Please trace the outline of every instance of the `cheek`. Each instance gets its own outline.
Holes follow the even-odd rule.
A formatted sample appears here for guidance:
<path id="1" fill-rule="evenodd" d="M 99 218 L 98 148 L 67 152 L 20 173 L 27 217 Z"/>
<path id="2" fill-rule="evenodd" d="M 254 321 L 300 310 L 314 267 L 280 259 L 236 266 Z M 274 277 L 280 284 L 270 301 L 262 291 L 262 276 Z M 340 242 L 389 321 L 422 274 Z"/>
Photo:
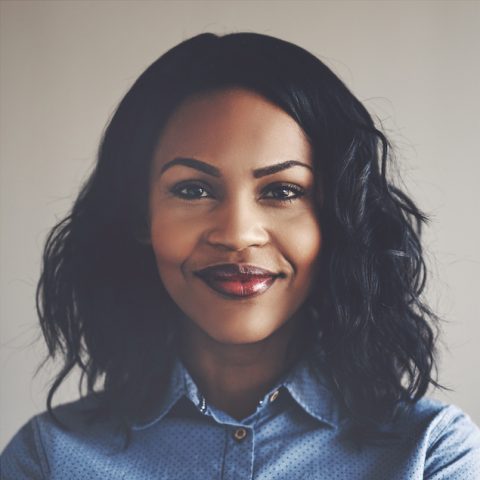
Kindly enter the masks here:
<path id="1" fill-rule="evenodd" d="M 156 208 L 151 217 L 151 242 L 157 261 L 157 265 L 160 270 L 171 267 L 179 267 L 193 254 L 201 239 L 204 227 L 199 218 L 199 212 L 192 216 L 192 211 L 187 215 L 172 208 Z M 322 239 L 320 223 L 312 210 L 306 209 L 284 217 L 277 218 L 266 227 L 270 231 L 272 243 L 277 245 L 284 256 L 297 268 L 297 275 L 304 279 L 305 275 L 309 276 L 315 265 L 321 249 Z"/>
<path id="2" fill-rule="evenodd" d="M 279 234 L 279 239 L 283 247 L 285 254 L 297 268 L 297 275 L 307 274 L 315 267 L 320 253 L 322 242 L 322 238 L 320 226 L 318 220 L 314 215 L 309 213 L 304 215 L 299 215 L 285 226 Z"/>
<path id="3" fill-rule="evenodd" d="M 197 236 L 191 222 L 179 220 L 178 216 L 173 215 L 167 211 L 163 212 L 159 212 L 152 216 L 151 221 L 151 241 L 159 269 L 163 267 L 176 266 L 180 265 L 188 257 L 195 247 Z"/>

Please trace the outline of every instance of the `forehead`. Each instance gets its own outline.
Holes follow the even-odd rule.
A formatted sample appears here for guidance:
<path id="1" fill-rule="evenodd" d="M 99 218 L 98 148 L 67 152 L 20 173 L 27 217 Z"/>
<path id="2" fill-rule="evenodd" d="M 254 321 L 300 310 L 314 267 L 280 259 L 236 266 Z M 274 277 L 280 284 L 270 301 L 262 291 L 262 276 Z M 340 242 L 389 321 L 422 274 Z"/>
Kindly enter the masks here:
<path id="1" fill-rule="evenodd" d="M 287 160 L 300 160 L 312 164 L 312 155 L 310 143 L 300 126 L 285 112 L 279 107 L 255 92 L 238 88 L 223 90 L 199 94 L 188 98 L 174 111 L 160 137 L 155 154 L 154 164 L 161 165 L 175 157 L 184 156 L 197 158 L 226 167 L 234 165 L 264 165 Z"/>

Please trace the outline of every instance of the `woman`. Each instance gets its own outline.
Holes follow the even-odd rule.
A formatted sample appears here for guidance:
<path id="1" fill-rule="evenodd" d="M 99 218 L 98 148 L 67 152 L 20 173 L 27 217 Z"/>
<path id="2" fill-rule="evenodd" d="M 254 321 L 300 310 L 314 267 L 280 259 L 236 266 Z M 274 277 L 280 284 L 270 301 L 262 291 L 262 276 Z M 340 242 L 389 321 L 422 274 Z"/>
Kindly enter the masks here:
<path id="1" fill-rule="evenodd" d="M 248 33 L 224 35 L 203 34 L 186 41 L 166 53 L 143 73 L 122 101 L 105 132 L 96 167 L 67 218 L 54 228 L 47 241 L 37 299 L 41 325 L 52 357 L 60 352 L 65 362 L 47 397 L 48 412 L 33 418 L 16 435 L 2 455 L 4 478 L 101 479 L 212 479 L 216 478 L 293 479 L 330 478 L 406 479 L 477 478 L 480 474 L 480 434 L 474 423 L 457 408 L 423 398 L 433 380 L 435 316 L 421 300 L 426 276 L 419 236 L 425 218 L 410 199 L 386 177 L 390 146 L 363 106 L 325 65 L 303 49 L 272 37 Z M 52 409 L 52 395 L 76 365 L 83 371 L 89 395 L 78 401 Z"/>

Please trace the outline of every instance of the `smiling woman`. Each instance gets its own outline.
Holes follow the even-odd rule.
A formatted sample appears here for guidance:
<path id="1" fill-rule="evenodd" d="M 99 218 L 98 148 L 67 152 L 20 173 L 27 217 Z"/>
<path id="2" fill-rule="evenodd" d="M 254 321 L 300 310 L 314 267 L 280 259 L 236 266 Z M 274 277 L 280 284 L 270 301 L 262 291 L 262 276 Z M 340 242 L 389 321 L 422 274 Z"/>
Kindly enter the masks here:
<path id="1" fill-rule="evenodd" d="M 171 297 L 187 317 L 218 341 L 229 344 L 258 342 L 268 337 L 292 316 L 305 301 L 312 284 L 321 244 L 319 223 L 315 210 L 313 165 L 311 147 L 297 123 L 283 111 L 258 95 L 245 90 L 226 90 L 200 96 L 181 105 L 172 116 L 162 134 L 153 161 L 150 203 L 151 239 L 161 279 Z M 254 271 L 239 271 L 238 266 L 246 265 L 265 270 L 254 276 Z M 196 156 L 195 164 L 179 160 Z M 232 297 L 243 301 L 232 304 Z M 172 158 L 178 159 L 173 163 L 167 163 Z M 230 273 L 230 282 L 224 277 Z M 231 270 L 221 269 L 222 264 Z"/>
<path id="2" fill-rule="evenodd" d="M 390 146 L 363 106 L 325 65 L 300 47 L 265 35 L 239 33 L 219 37 L 212 34 L 199 35 L 173 48 L 149 67 L 126 94 L 106 131 L 95 170 L 79 195 L 70 215 L 54 228 L 47 241 L 38 293 L 39 317 L 51 356 L 60 352 L 66 361 L 47 397 L 48 412 L 35 417 L 22 428 L 2 453 L 2 473 L 6 479 L 36 478 L 69 479 L 242 479 L 366 478 L 370 479 L 462 479 L 480 476 L 480 433 L 468 416 L 455 407 L 423 398 L 429 385 L 437 385 L 433 376 L 436 317 L 421 299 L 426 278 L 419 232 L 425 217 L 406 194 L 394 186 L 387 174 Z M 76 366 L 83 371 L 88 394 L 76 402 L 52 408 L 52 396 L 67 374 Z"/>
<path id="3" fill-rule="evenodd" d="M 196 96 L 179 106 L 166 125 L 153 158 L 150 202 L 151 240 L 162 282 L 170 296 L 185 314 L 182 337 L 185 365 L 201 383 L 209 400 L 239 420 L 253 413 L 260 397 L 269 386 L 265 378 L 277 378 L 285 368 L 284 350 L 295 323 L 294 315 L 305 301 L 312 287 L 321 244 L 320 227 L 315 208 L 312 150 L 307 138 L 295 121 L 277 106 L 249 90 L 231 89 Z M 232 369 L 232 354 L 238 361 L 243 348 L 242 377 Z"/>

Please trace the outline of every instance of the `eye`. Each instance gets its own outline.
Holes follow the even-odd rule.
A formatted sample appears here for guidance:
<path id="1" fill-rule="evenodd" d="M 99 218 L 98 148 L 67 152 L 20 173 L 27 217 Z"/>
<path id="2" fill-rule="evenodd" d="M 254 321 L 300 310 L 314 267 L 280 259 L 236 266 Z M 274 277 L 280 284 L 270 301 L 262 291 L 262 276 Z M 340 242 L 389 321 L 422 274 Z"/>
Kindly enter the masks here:
<path id="1" fill-rule="evenodd" d="M 212 196 L 210 192 L 209 193 L 209 188 L 202 184 L 194 182 L 183 182 L 176 185 L 171 189 L 171 193 L 180 198 L 187 200 L 194 200 L 202 198 L 208 198 Z"/>
<path id="2" fill-rule="evenodd" d="M 284 183 L 280 184 L 271 185 L 262 191 L 264 192 L 262 198 L 264 198 L 282 201 L 292 201 L 301 197 L 305 195 L 305 189 L 297 185 L 293 184 L 287 184 Z"/>

